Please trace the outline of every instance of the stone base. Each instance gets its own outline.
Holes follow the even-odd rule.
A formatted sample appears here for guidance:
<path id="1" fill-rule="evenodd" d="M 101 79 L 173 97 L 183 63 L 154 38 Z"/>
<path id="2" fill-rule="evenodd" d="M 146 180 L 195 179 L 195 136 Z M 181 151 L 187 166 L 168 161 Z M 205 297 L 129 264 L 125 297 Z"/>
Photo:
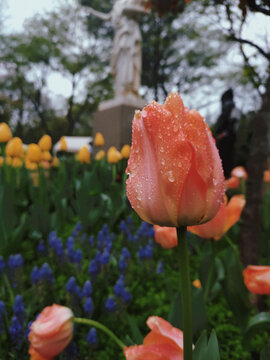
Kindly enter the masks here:
<path id="1" fill-rule="evenodd" d="M 126 144 L 131 144 L 132 132 L 132 122 L 134 115 L 135 110 L 141 110 L 146 104 L 146 102 L 140 98 L 117 98 L 101 103 L 99 109 L 94 115 L 93 130 L 93 138 L 97 132 L 101 132 L 104 136 L 105 142 L 104 150 L 108 150 L 109 146 L 115 146 L 119 150 L 121 150 L 122 146 Z M 97 149 L 95 147 L 94 151 L 95 153 Z"/>

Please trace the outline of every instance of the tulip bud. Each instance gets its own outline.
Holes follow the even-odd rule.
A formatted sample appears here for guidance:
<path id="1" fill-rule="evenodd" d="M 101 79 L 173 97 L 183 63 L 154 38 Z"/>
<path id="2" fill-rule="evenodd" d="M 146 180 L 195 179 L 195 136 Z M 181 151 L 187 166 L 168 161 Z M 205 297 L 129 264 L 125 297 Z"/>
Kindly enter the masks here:
<path id="1" fill-rule="evenodd" d="M 50 150 L 52 146 L 52 140 L 50 136 L 48 135 L 43 135 L 39 141 L 38 144 L 42 151 L 50 151 Z"/>
<path id="2" fill-rule="evenodd" d="M 8 141 L 5 151 L 6 151 L 6 155 L 12 157 L 23 157 L 24 152 L 22 140 L 18 137 L 14 137 Z"/>
<path id="3" fill-rule="evenodd" d="M 0 123 L 0 143 L 6 143 L 12 138 L 12 134 L 10 129 L 8 125 L 5 123 Z"/>
<path id="4" fill-rule="evenodd" d="M 99 132 L 97 132 L 95 136 L 94 143 L 95 146 L 104 146 L 104 142 L 105 143 L 103 135 Z"/>
<path id="5" fill-rule="evenodd" d="M 130 145 L 127 144 L 122 147 L 121 152 L 122 157 L 128 159 L 130 155 Z"/>
<path id="6" fill-rule="evenodd" d="M 41 161 L 42 159 L 42 153 L 40 147 L 36 144 L 33 143 L 28 146 L 26 155 L 27 159 L 31 162 L 35 162 L 37 163 Z"/>
<path id="7" fill-rule="evenodd" d="M 167 97 L 164 107 L 154 102 L 144 108 L 141 112 L 137 111 L 134 116 L 132 134 L 132 145 L 126 173 L 130 176 L 127 181 L 127 195 L 132 207 L 144 221 L 161 226 L 173 226 L 178 227 L 205 223 L 215 216 L 224 198 L 225 183 L 220 157 L 210 130 L 199 113 L 194 110 L 189 110 L 185 107 L 179 94 L 173 93 Z"/>
<path id="8" fill-rule="evenodd" d="M 89 150 L 87 146 L 85 144 L 84 147 L 83 145 L 77 154 L 77 160 L 81 162 L 82 163 L 89 164 L 90 162 L 91 155 Z"/>
<path id="9" fill-rule="evenodd" d="M 54 304 L 45 308 L 31 326 L 29 335 L 30 347 L 29 352 L 32 360 L 34 360 L 36 355 L 50 359 L 62 352 L 72 339 L 73 331 L 73 319 L 74 315 L 70 309 L 66 307 Z"/>
<path id="10" fill-rule="evenodd" d="M 60 140 L 60 151 L 67 151 L 67 143 L 65 137 L 61 137 Z"/>
<path id="11" fill-rule="evenodd" d="M 105 158 L 105 151 L 103 150 L 99 150 L 101 151 L 98 151 L 95 157 L 96 160 L 99 161 L 104 158 Z"/>
<path id="12" fill-rule="evenodd" d="M 122 156 L 120 152 L 113 146 L 111 147 L 110 147 L 107 153 L 107 161 L 110 163 L 117 163 L 120 159 L 121 161 Z"/>

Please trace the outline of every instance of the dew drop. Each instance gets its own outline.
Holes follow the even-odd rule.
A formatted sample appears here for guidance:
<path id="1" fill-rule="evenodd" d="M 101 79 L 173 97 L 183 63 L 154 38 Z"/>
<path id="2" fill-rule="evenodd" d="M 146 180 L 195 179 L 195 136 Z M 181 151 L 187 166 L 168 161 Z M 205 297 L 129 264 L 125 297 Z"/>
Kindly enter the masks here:
<path id="1" fill-rule="evenodd" d="M 175 180 L 174 176 L 172 171 L 168 171 L 168 179 L 170 182 L 174 182 Z"/>

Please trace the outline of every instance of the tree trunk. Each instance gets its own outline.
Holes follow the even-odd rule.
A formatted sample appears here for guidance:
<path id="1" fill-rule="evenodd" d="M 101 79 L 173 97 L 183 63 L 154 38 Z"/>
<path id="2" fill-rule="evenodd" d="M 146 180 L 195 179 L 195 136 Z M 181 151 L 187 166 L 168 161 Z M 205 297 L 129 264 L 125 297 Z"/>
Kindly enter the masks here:
<path id="1" fill-rule="evenodd" d="M 261 227 L 261 209 L 263 182 L 263 175 L 266 165 L 268 153 L 268 132 L 270 121 L 270 77 L 269 75 L 266 85 L 266 90 L 262 100 L 262 106 L 259 112 L 255 114 L 252 123 L 252 137 L 250 154 L 247 166 L 248 178 L 246 184 L 246 205 L 243 212 L 243 219 L 241 231 L 241 255 L 244 266 L 251 264 L 257 264 L 259 255 L 259 239 Z"/>

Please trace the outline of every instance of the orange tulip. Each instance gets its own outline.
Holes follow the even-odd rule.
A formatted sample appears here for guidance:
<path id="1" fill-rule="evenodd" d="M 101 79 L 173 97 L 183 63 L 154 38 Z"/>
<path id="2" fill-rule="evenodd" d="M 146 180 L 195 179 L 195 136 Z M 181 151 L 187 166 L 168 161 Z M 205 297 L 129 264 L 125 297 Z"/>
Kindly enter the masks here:
<path id="1" fill-rule="evenodd" d="M 226 189 L 234 189 L 239 187 L 240 183 L 240 179 L 238 177 L 234 176 L 230 177 L 230 178 L 226 180 Z"/>
<path id="2" fill-rule="evenodd" d="M 4 162 L 4 157 L 0 156 L 0 167 L 3 166 Z"/>
<path id="3" fill-rule="evenodd" d="M 7 143 L 5 151 L 7 156 L 12 157 L 23 157 L 24 153 L 23 145 L 22 141 L 19 137 L 15 137 L 11 139 Z"/>
<path id="4" fill-rule="evenodd" d="M 34 356 L 38 355 L 50 359 L 62 352 L 72 339 L 73 331 L 73 313 L 69 308 L 55 304 L 44 308 L 39 317 L 35 320 L 31 326 L 29 335 L 30 347 L 29 352 L 31 356 L 31 360 L 36 359 Z"/>
<path id="5" fill-rule="evenodd" d="M 243 271 L 244 281 L 244 282 L 249 291 L 255 294 L 268 295 L 270 295 L 270 266 L 260 266 L 250 265 Z"/>
<path id="6" fill-rule="evenodd" d="M 111 147 L 110 147 L 107 153 L 107 161 L 110 163 L 117 163 L 120 159 L 121 161 L 122 156 L 120 152 L 113 146 Z"/>
<path id="7" fill-rule="evenodd" d="M 130 145 L 127 144 L 122 147 L 121 152 L 122 157 L 128 159 L 130 155 Z"/>
<path id="8" fill-rule="evenodd" d="M 38 164 L 35 162 L 29 161 L 26 157 L 25 162 L 25 167 L 29 170 L 36 170 L 38 168 Z"/>
<path id="9" fill-rule="evenodd" d="M 176 228 L 172 227 L 161 227 L 157 225 L 154 226 L 155 234 L 155 241 L 160 244 L 163 248 L 168 249 L 172 248 L 176 246 L 177 246 L 177 235 Z"/>
<path id="10" fill-rule="evenodd" d="M 131 152 L 126 172 L 130 175 L 127 181 L 127 196 L 133 208 L 142 219 L 150 223 L 165 226 L 182 226 L 200 224 L 208 221 L 215 216 L 224 198 L 224 177 L 220 158 L 213 138 L 208 127 L 201 116 L 197 111 L 185 108 L 180 95 L 172 92 L 167 98 L 164 106 L 154 102 L 144 108 L 141 112 L 137 111 L 133 120 L 132 143 Z"/>
<path id="11" fill-rule="evenodd" d="M 64 136 L 60 138 L 60 151 L 67 151 L 67 143 L 65 138 Z"/>
<path id="12" fill-rule="evenodd" d="M 101 151 L 98 151 L 95 157 L 96 160 L 99 161 L 103 159 L 104 157 L 105 159 L 105 155 L 106 155 L 104 150 L 99 150 Z"/>
<path id="13" fill-rule="evenodd" d="M 50 151 L 50 150 L 52 146 L 52 141 L 51 136 L 47 135 L 43 135 L 39 141 L 38 144 L 42 151 Z"/>
<path id="14" fill-rule="evenodd" d="M 7 143 L 12 137 L 12 135 L 11 131 L 9 127 L 6 123 L 2 122 L 1 124 L 0 122 L 0 143 Z"/>
<path id="15" fill-rule="evenodd" d="M 94 143 L 95 146 L 104 146 L 104 142 L 105 143 L 103 135 L 99 132 L 97 132 L 95 136 Z"/>
<path id="16" fill-rule="evenodd" d="M 247 174 L 246 170 L 242 166 L 238 166 L 234 168 L 231 172 L 231 176 L 237 177 L 240 178 L 244 178 L 242 179 L 246 180 L 248 175 Z"/>
<path id="17" fill-rule="evenodd" d="M 85 144 L 84 147 L 83 145 L 77 154 L 77 160 L 81 162 L 82 163 L 89 164 L 90 162 L 91 155 L 89 150 L 87 146 Z"/>
<path id="18" fill-rule="evenodd" d="M 149 334 L 144 338 L 143 345 L 136 345 L 124 348 L 124 353 L 127 360 L 159 360 L 183 360 L 183 332 L 180 330 L 174 327 L 167 321 L 157 316 L 152 316 L 148 318 L 147 323 L 148 326 L 151 330 Z"/>
<path id="19" fill-rule="evenodd" d="M 33 144 L 28 145 L 26 156 L 29 161 L 31 162 L 35 162 L 37 163 L 41 161 L 42 159 L 42 153 L 40 148 L 37 144 L 31 143 Z"/>
<path id="20" fill-rule="evenodd" d="M 212 239 L 219 240 L 239 219 L 246 202 L 243 195 L 234 195 L 230 200 L 228 204 L 224 203 L 221 205 L 219 210 L 215 217 L 211 220 L 205 224 L 188 227 L 188 230 L 204 239 Z"/>

